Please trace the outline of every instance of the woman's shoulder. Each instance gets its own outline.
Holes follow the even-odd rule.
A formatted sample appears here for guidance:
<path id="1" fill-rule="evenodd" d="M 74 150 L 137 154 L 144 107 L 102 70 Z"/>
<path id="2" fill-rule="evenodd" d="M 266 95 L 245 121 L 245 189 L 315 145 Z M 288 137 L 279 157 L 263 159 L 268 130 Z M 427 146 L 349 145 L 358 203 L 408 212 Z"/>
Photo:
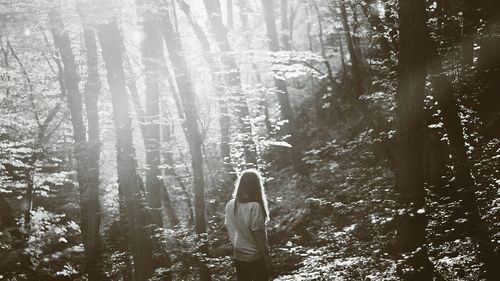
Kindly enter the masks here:
<path id="1" fill-rule="evenodd" d="M 246 207 L 247 208 L 250 210 L 254 210 L 252 209 L 258 208 L 258 209 L 260 208 L 260 204 L 257 202 L 247 202 L 243 203 Z"/>

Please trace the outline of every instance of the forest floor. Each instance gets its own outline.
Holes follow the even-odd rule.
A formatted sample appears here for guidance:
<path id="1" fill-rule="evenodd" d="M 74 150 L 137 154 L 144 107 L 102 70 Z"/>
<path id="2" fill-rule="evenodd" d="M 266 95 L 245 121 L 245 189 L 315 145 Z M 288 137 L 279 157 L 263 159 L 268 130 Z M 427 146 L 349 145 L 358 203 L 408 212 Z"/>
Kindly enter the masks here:
<path id="1" fill-rule="evenodd" d="M 393 174 L 384 162 L 377 163 L 368 146 L 359 144 L 363 141 L 363 134 L 344 145 L 333 142 L 323 143 L 309 150 L 305 159 L 310 169 L 309 176 L 299 176 L 290 167 L 277 171 L 272 171 L 273 177 L 266 185 L 271 219 L 268 225 L 268 232 L 275 269 L 274 280 L 395 280 L 395 263 L 389 254 L 391 245 L 386 243 L 393 233 L 387 230 L 392 221 L 392 197 Z M 222 274 L 227 268 L 216 268 L 217 272 Z M 230 249 L 224 252 L 230 256 Z M 219 237 L 227 235 L 221 232 Z"/>
<path id="2" fill-rule="evenodd" d="M 274 280 L 282 281 L 295 280 L 363 280 L 397 280 L 397 252 L 395 242 L 395 220 L 397 209 L 394 188 L 394 175 L 387 161 L 382 161 L 374 155 L 373 143 L 366 140 L 363 133 L 348 142 L 340 144 L 335 141 L 324 142 L 310 148 L 306 154 L 305 160 L 310 168 L 309 176 L 299 176 L 290 167 L 277 171 L 270 171 L 274 176 L 266 185 L 271 217 L 268 227 L 272 256 L 275 268 Z M 428 245 L 430 258 L 442 280 L 477 280 L 479 270 L 475 256 L 475 245 L 467 236 L 457 239 L 451 236 L 438 243 Z M 224 262 L 214 268 L 214 276 L 221 276 L 221 280 L 233 280 L 234 276 L 231 260 L 231 249 L 228 242 L 223 239 L 220 243 L 225 243 Z M 429 236 L 435 237 L 441 234 L 438 210 L 443 206 L 428 206 L 429 218 Z M 217 237 L 226 237 L 225 229 L 221 227 Z"/>

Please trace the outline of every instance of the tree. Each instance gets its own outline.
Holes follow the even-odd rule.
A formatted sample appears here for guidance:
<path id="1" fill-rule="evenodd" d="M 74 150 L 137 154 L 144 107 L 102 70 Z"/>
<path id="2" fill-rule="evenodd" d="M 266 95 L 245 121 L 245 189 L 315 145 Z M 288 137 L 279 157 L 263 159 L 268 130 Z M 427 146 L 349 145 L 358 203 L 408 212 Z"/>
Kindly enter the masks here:
<path id="1" fill-rule="evenodd" d="M 500 39 L 498 35 L 500 32 L 500 3 L 497 1 L 485 1 L 484 8 L 486 12 L 485 21 L 486 22 L 484 38 L 480 42 L 481 47 L 478 58 L 478 79 L 484 85 L 478 97 L 478 109 L 479 115 L 483 124 L 482 133 L 489 138 L 499 137 L 500 127 L 499 93 L 500 83 L 496 78 L 500 72 L 500 56 L 498 50 L 500 43 Z"/>
<path id="2" fill-rule="evenodd" d="M 283 134 L 290 134 L 289 141 L 292 147 L 291 152 L 291 161 L 297 171 L 304 172 L 304 167 L 302 164 L 302 153 L 295 129 L 294 124 L 294 119 L 292 107 L 290 101 L 286 83 L 286 81 L 275 76 L 274 79 L 274 83 L 282 117 L 286 122 L 283 129 Z M 272 52 L 276 52 L 280 51 L 279 42 L 275 21 L 273 1 L 262 0 L 263 9 L 266 26 L 269 48 Z"/>
<path id="3" fill-rule="evenodd" d="M 230 146 L 230 121 L 229 110 L 227 100 L 227 96 L 221 77 L 219 68 L 215 59 L 211 54 L 211 48 L 209 40 L 207 36 L 191 12 L 191 9 L 185 0 L 177 0 L 181 8 L 188 19 L 190 24 L 192 27 L 201 46 L 203 52 L 203 56 L 210 70 L 213 86 L 216 92 L 218 98 L 219 110 L 220 111 L 219 115 L 220 135 L 221 135 L 220 142 L 220 146 L 221 156 L 227 172 L 229 173 L 233 173 L 233 168 L 231 163 Z M 228 1 L 229 6 L 230 1 Z"/>
<path id="4" fill-rule="evenodd" d="M 391 50 L 391 46 L 389 41 L 386 35 L 384 34 L 386 31 L 384 24 L 380 18 L 379 11 L 375 6 L 376 2 L 375 0 L 364 1 L 360 2 L 361 7 L 364 14 L 373 30 L 376 32 L 375 35 L 380 45 L 380 50 L 379 54 L 381 58 L 386 59 L 390 59 Z"/>
<path id="5" fill-rule="evenodd" d="M 141 51 L 145 74 L 146 88 L 145 92 L 146 100 L 145 104 L 146 114 L 145 134 L 146 158 L 147 169 L 146 180 L 146 187 L 148 194 L 149 203 L 151 208 L 151 221 L 158 227 L 162 227 L 161 196 L 161 181 L 159 177 L 161 174 L 159 167 L 161 163 L 160 142 L 160 88 L 159 84 L 160 80 L 160 72 L 161 62 L 164 61 L 161 38 L 158 28 L 158 23 L 157 14 L 153 12 L 151 5 L 151 1 L 137 0 L 136 3 L 141 24 L 144 36 L 142 43 Z"/>
<path id="6" fill-rule="evenodd" d="M 93 31 L 86 29 L 84 37 L 88 52 L 95 52 L 88 56 L 89 78 L 85 91 L 85 99 L 89 129 L 90 145 L 87 139 L 87 130 L 83 115 L 83 98 L 78 85 L 80 78 L 77 72 L 77 68 L 68 33 L 64 29 L 60 13 L 55 9 L 49 12 L 49 19 L 55 46 L 59 51 L 63 65 L 64 86 L 68 96 L 68 105 L 70 110 L 75 144 L 75 153 L 77 164 L 78 181 L 80 190 L 82 225 L 82 235 L 86 252 L 86 269 L 90 279 L 106 279 L 101 270 L 100 251 L 99 179 L 99 127 L 97 101 L 99 89 L 99 80 L 96 43 L 93 37 Z"/>
<path id="7" fill-rule="evenodd" d="M 248 119 L 250 116 L 248 105 L 245 97 L 242 91 L 240 72 L 238 67 L 233 57 L 230 53 L 232 51 L 228 39 L 227 30 L 222 21 L 220 4 L 219 0 L 204 0 L 204 5 L 208 15 L 211 31 L 214 35 L 216 43 L 221 53 L 220 59 L 225 67 L 224 72 L 224 81 L 228 88 L 228 93 L 230 97 L 235 97 L 236 101 L 236 109 L 241 132 L 244 136 L 243 145 L 244 146 L 246 166 L 254 166 L 257 162 L 257 157 L 255 145 L 252 139 L 252 130 L 251 125 Z"/>
<path id="8" fill-rule="evenodd" d="M 197 109 L 196 98 L 188 66 L 184 56 L 179 34 L 174 29 L 167 9 L 166 6 L 162 14 L 162 31 L 165 42 L 173 68 L 181 100 L 185 115 L 184 125 L 185 129 L 185 134 L 191 153 L 191 164 L 193 172 L 194 189 L 195 229 L 196 234 L 202 235 L 206 233 L 205 195 L 205 187 L 203 167 L 202 142 L 202 138 L 198 124 L 199 119 Z M 200 263 L 200 279 L 204 281 L 211 280 L 210 273 L 207 266 Z M 205 242 L 201 250 L 206 254 L 207 250 Z"/>
<path id="9" fill-rule="evenodd" d="M 425 62 L 427 57 L 425 48 L 420 48 L 418 43 L 426 40 L 426 22 L 425 1 L 401 0 L 399 4 L 400 42 L 398 72 L 399 70 L 399 87 L 397 99 L 398 113 L 395 160 L 396 170 L 396 187 L 398 194 L 398 200 L 402 210 L 399 215 L 397 224 L 399 249 L 404 258 L 398 269 L 398 275 L 404 280 L 433 280 L 432 264 L 428 260 L 425 237 L 426 220 L 425 209 L 425 197 L 423 167 L 423 105 L 425 88 L 426 68 Z"/>
<path id="10" fill-rule="evenodd" d="M 125 208 L 128 224 L 128 235 L 131 246 L 131 250 L 134 260 L 134 276 L 136 280 L 147 280 L 153 271 L 152 260 L 152 249 L 151 241 L 146 226 L 146 220 L 144 210 L 142 204 L 142 195 L 140 190 L 136 167 L 135 150 L 133 144 L 131 121 L 129 115 L 128 102 L 122 57 L 122 52 L 116 50 L 116 46 L 117 42 L 121 42 L 120 36 L 120 31 L 116 19 L 109 23 L 98 26 L 98 35 L 107 72 L 107 78 L 111 94 L 111 99 L 113 107 L 113 118 L 115 123 L 118 179 L 119 188 L 125 200 Z"/>
<path id="11" fill-rule="evenodd" d="M 346 9 L 345 0 L 339 0 L 339 4 L 341 13 L 341 18 L 347 44 L 347 47 L 351 62 L 351 70 L 353 78 L 355 96 L 360 97 L 365 91 L 365 82 L 363 78 L 363 72 L 361 64 L 359 55 L 356 51 L 351 33 Z"/>
<path id="12" fill-rule="evenodd" d="M 291 40 L 290 35 L 291 33 L 289 29 L 292 28 L 289 26 L 288 9 L 288 0 L 280 0 L 281 21 L 281 39 L 282 45 L 285 50 L 291 50 Z"/>

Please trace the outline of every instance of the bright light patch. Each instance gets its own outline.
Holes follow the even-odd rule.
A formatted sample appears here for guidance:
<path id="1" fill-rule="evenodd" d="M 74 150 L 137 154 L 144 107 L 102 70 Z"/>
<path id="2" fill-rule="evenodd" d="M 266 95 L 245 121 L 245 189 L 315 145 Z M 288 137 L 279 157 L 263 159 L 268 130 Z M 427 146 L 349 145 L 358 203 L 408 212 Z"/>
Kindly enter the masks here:
<path id="1" fill-rule="evenodd" d="M 25 36 L 29 36 L 31 33 L 30 29 L 29 28 L 25 28 L 24 30 L 24 34 Z"/>

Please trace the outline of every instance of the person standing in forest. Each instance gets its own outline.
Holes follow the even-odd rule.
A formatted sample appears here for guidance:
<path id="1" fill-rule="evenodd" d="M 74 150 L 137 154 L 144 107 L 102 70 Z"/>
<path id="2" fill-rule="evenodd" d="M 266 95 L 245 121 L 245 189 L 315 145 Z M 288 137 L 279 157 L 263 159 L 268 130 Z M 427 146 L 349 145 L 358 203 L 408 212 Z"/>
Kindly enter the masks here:
<path id="1" fill-rule="evenodd" d="M 232 198 L 226 205 L 225 220 L 225 224 L 228 230 L 230 239 L 234 249 L 234 261 L 238 281 L 258 281 L 269 280 L 273 272 L 273 268 L 269 252 L 269 246 L 265 226 L 267 221 L 269 221 L 269 212 L 267 206 L 267 201 L 263 184 L 263 179 L 259 172 L 253 169 L 249 169 L 242 172 L 238 178 Z"/>

